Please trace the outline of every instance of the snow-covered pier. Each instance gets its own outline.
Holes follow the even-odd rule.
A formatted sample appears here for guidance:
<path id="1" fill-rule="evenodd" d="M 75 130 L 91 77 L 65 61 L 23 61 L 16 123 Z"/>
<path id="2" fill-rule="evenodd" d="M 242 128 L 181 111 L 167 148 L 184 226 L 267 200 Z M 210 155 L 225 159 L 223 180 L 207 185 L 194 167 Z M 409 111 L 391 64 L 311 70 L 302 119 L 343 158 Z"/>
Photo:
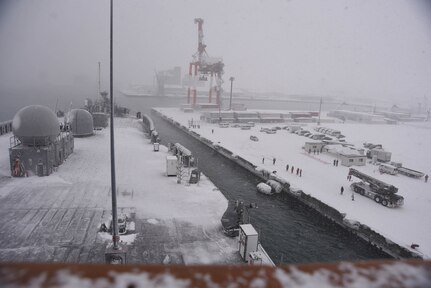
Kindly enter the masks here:
<path id="1" fill-rule="evenodd" d="M 166 120 L 263 179 L 268 179 L 262 171 L 277 171 L 276 176 L 288 182 L 291 187 L 286 191 L 324 216 L 396 258 L 413 257 L 429 258 L 431 254 L 431 229 L 428 224 L 429 206 L 431 199 L 427 183 L 422 179 L 416 179 L 379 173 L 378 166 L 367 163 L 361 170 L 381 180 L 392 184 L 399 188 L 399 194 L 405 198 L 404 206 L 392 209 L 384 207 L 365 197 L 359 195 L 353 198 L 353 192 L 349 187 L 352 182 L 347 179 L 348 167 L 331 165 L 335 156 L 328 153 L 310 154 L 302 149 L 308 138 L 290 133 L 282 129 L 275 134 L 260 133 L 258 129 L 284 125 L 260 123 L 248 130 L 233 127 L 225 128 L 202 121 L 200 112 L 186 113 L 177 108 L 157 108 L 152 109 Z M 393 125 L 378 124 L 366 125 L 359 123 L 333 123 L 324 125 L 342 131 L 348 142 L 360 147 L 365 142 L 380 142 L 393 153 L 393 159 L 404 163 L 425 172 L 430 168 L 426 160 L 427 147 L 431 146 L 431 139 L 422 132 L 431 129 L 430 122 Z M 317 124 L 304 124 L 310 132 Z M 251 141 L 250 136 L 257 136 L 260 141 Z M 345 194 L 340 196 L 340 187 L 344 187 Z M 301 176 L 296 173 L 299 167 L 302 171 Z M 286 170 L 288 164 L 290 171 Z M 193 126 L 188 125 L 193 121 Z M 295 170 L 291 170 L 293 165 Z"/>

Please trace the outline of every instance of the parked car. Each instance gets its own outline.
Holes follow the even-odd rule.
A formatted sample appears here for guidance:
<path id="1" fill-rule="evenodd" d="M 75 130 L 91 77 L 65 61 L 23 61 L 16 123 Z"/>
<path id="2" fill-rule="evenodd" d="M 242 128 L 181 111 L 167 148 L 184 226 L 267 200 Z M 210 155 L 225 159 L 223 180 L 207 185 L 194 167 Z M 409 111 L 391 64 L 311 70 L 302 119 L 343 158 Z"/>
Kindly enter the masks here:
<path id="1" fill-rule="evenodd" d="M 251 135 L 250 138 L 250 140 L 258 142 L 256 141 L 259 141 L 258 137 L 253 135 Z"/>
<path id="2" fill-rule="evenodd" d="M 321 140 L 325 138 L 325 135 L 323 134 L 312 134 L 310 138 L 314 140 Z"/>

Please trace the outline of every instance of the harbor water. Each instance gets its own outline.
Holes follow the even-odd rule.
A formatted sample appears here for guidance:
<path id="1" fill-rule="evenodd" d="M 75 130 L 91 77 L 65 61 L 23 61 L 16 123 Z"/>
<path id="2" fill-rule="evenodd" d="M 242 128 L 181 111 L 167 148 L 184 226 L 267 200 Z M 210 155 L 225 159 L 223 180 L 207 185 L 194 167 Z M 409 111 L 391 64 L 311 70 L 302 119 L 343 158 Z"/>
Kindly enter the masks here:
<path id="1" fill-rule="evenodd" d="M 250 210 L 250 220 L 260 234 L 260 240 L 263 245 L 275 263 L 281 263 L 328 262 L 346 260 L 352 261 L 357 260 L 388 258 L 389 256 L 338 226 L 329 221 L 316 212 L 309 208 L 292 197 L 279 195 L 269 196 L 257 193 L 256 186 L 260 181 L 256 176 L 229 160 L 161 118 L 153 114 L 152 118 L 159 133 L 163 144 L 179 142 L 188 148 L 198 160 L 199 166 L 203 173 L 208 176 L 230 202 L 241 199 L 246 203 L 256 203 L 259 208 Z M 126 100 L 126 105 L 143 112 L 149 114 L 151 107 L 160 106 L 153 98 L 130 98 Z M 291 109 L 300 110 L 296 107 Z"/>

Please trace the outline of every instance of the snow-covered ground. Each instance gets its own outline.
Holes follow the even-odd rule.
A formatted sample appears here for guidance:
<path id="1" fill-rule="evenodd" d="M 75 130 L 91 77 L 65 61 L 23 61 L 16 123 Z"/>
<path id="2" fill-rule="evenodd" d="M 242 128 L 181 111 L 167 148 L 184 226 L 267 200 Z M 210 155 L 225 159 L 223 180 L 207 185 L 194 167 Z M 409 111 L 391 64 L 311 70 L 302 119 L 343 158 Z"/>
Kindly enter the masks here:
<path id="1" fill-rule="evenodd" d="M 370 227 L 384 236 L 407 248 L 413 243 L 420 245 L 415 251 L 422 254 L 426 258 L 431 258 L 431 226 L 429 222 L 431 215 L 431 181 L 425 183 L 423 178 L 416 179 L 401 175 L 394 176 L 386 174 L 379 174 L 378 167 L 369 163 L 361 167 L 354 167 L 363 172 L 399 188 L 398 194 L 404 197 L 404 206 L 397 208 L 386 208 L 365 197 L 356 194 L 353 202 L 351 198 L 352 192 L 349 187 L 352 182 L 347 181 L 348 168 L 340 165 L 336 167 L 332 165 L 334 157 L 325 153 L 317 155 L 306 153 L 302 148 L 305 142 L 312 139 L 280 130 L 275 134 L 268 134 L 259 132 L 261 127 L 285 126 L 289 124 L 258 124 L 250 130 L 242 130 L 238 128 L 219 128 L 217 124 L 210 124 L 200 120 L 199 112 L 185 113 L 177 108 L 156 108 L 162 113 L 188 127 L 189 121 L 193 119 L 194 124 L 199 124 L 199 128 L 190 128 L 195 132 L 255 164 L 270 171 L 277 171 L 278 175 L 288 180 L 292 187 L 299 188 L 329 205 L 346 214 L 346 219 L 358 221 Z M 346 141 L 361 149 L 364 142 L 382 144 L 385 150 L 392 152 L 392 161 L 402 162 L 404 167 L 420 171 L 426 174 L 431 174 L 431 159 L 430 155 L 431 139 L 431 122 L 414 122 L 395 125 L 376 124 L 372 125 L 356 123 L 340 123 L 322 124 L 322 126 L 339 130 L 346 136 Z M 312 132 L 316 124 L 304 124 L 306 129 Z M 286 172 L 286 164 L 295 169 L 295 173 Z M 296 175 L 296 168 L 302 169 L 302 178 Z M 250 141 L 250 135 L 258 136 L 259 141 Z M 340 195 L 341 185 L 345 190 L 344 194 Z M 358 180 L 353 176 L 352 181 Z"/>
<path id="2" fill-rule="evenodd" d="M 10 134 L 0 136 L 0 259 L 8 261 L 65 261 L 96 262 L 103 258 L 103 248 L 110 237 L 97 232 L 98 225 L 110 217 L 110 184 L 109 129 L 105 129 L 88 138 L 75 138 L 75 150 L 56 172 L 46 177 L 10 178 L 8 147 Z M 129 250 L 129 258 L 134 262 L 162 264 L 162 260 L 169 259 L 169 263 L 203 264 L 214 263 L 236 263 L 239 259 L 236 240 L 224 236 L 221 230 L 220 220 L 227 207 L 227 201 L 209 179 L 203 176 L 198 184 L 194 185 L 177 184 L 177 177 L 166 177 L 166 165 L 167 147 L 160 146 L 160 152 L 154 152 L 153 147 L 145 137 L 137 120 L 129 118 L 120 118 L 115 121 L 116 174 L 119 207 L 135 210 L 136 234 L 122 238 L 126 244 L 137 241 Z M 82 256 L 84 245 L 88 250 L 95 249 L 93 245 L 99 245 L 99 257 Z M 59 249 L 76 249 L 62 251 L 60 256 L 45 256 Z M 39 251 L 39 247 L 44 247 L 44 251 Z"/>

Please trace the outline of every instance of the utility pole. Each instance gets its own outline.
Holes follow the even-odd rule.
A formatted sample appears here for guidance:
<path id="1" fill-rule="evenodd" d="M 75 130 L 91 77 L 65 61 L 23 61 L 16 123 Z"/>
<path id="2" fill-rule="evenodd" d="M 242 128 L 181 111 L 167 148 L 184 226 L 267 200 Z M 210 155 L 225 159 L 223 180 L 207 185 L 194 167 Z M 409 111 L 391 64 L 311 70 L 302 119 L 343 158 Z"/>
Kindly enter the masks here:
<path id="1" fill-rule="evenodd" d="M 109 247 L 105 253 L 105 262 L 112 264 L 126 264 L 126 251 L 119 246 L 119 241 L 120 239 L 118 231 L 117 203 L 116 194 L 115 160 L 114 131 L 114 119 L 113 80 L 113 0 L 111 0 L 110 3 L 110 139 L 111 173 L 111 187 L 112 209 L 112 235 L 113 245 L 111 250 Z"/>
<path id="2" fill-rule="evenodd" d="M 235 79 L 235 78 L 231 76 L 229 79 L 231 82 L 230 97 L 230 99 L 229 110 L 232 110 L 232 96 L 233 82 Z"/>
<path id="3" fill-rule="evenodd" d="M 98 65 L 98 95 L 100 95 L 101 89 L 100 73 L 101 71 L 101 63 L 99 60 Z"/>

